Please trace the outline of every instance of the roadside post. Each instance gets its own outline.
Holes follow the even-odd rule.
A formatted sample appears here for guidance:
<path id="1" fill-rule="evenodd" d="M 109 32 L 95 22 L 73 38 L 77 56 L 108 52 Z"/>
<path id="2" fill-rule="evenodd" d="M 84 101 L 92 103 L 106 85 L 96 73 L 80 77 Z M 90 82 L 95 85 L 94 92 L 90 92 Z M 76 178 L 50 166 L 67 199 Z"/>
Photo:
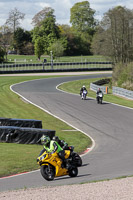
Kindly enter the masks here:
<path id="1" fill-rule="evenodd" d="M 53 53 L 54 52 L 50 51 L 51 59 L 51 69 L 53 69 Z"/>
<path id="2" fill-rule="evenodd" d="M 45 71 L 45 63 L 47 63 L 47 59 L 44 59 L 43 62 L 43 71 Z"/>

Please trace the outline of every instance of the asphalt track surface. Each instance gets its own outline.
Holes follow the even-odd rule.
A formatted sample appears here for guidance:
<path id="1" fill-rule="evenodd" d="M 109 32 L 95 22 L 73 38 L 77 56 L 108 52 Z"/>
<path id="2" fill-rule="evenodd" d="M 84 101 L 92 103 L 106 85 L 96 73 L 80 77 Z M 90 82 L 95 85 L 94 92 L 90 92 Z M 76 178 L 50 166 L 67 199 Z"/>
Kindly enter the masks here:
<path id="1" fill-rule="evenodd" d="M 82 157 L 83 161 L 83 166 L 79 168 L 79 172 L 77 177 L 73 178 L 67 176 L 55 178 L 55 180 L 50 182 L 43 179 L 41 175 L 39 170 L 32 172 L 16 176 L 0 179 L 0 191 L 13 190 L 28 187 L 53 186 L 70 184 L 74 184 L 98 180 L 109 179 L 124 176 L 133 175 L 133 161 L 132 157 L 133 153 L 133 109 L 130 109 L 105 102 L 104 101 L 102 105 L 98 105 L 94 99 L 88 97 L 87 100 L 81 100 L 79 96 L 62 92 L 56 89 L 56 86 L 61 83 L 73 80 L 85 79 L 90 78 L 99 77 L 102 75 L 87 75 L 85 76 L 76 76 L 68 77 L 50 78 L 37 80 L 26 82 L 13 86 L 12 89 L 24 97 L 28 100 L 46 110 L 52 114 L 60 118 L 93 138 L 95 142 L 95 146 L 91 152 L 86 154 Z M 103 76 L 107 77 L 107 75 L 103 75 Z"/>

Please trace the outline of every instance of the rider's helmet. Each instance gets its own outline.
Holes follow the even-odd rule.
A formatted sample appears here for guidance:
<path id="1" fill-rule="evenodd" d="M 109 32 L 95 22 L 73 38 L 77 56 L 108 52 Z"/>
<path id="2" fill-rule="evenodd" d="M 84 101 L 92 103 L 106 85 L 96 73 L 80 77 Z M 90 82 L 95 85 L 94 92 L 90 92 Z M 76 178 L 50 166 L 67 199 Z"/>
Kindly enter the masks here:
<path id="1" fill-rule="evenodd" d="M 54 136 L 52 139 L 55 141 L 59 143 L 59 137 L 58 136 Z"/>
<path id="2" fill-rule="evenodd" d="M 50 141 L 50 137 L 48 136 L 43 135 L 41 138 L 41 143 L 45 145 L 49 143 Z"/>
<path id="3" fill-rule="evenodd" d="M 85 88 L 85 85 L 83 85 L 83 88 Z"/>

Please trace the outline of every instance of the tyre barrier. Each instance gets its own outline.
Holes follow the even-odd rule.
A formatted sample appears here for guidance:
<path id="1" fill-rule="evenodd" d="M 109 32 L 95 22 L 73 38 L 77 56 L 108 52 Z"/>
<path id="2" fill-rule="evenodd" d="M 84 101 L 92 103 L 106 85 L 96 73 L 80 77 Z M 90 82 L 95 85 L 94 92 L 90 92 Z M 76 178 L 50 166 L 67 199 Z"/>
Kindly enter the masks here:
<path id="1" fill-rule="evenodd" d="M 107 79 L 103 79 L 93 82 L 93 84 L 98 85 L 100 86 L 106 84 L 110 84 L 108 83 L 112 80 L 109 78 L 105 78 Z"/>
<path id="2" fill-rule="evenodd" d="M 55 131 L 53 130 L 44 129 L 32 128 L 23 127 L 9 126 L 0 126 L 0 142 L 16 143 L 21 144 L 41 144 L 40 137 L 41 139 L 42 135 L 47 135 L 52 139 L 53 136 L 55 136 Z"/>
<path id="3" fill-rule="evenodd" d="M 22 119 L 8 118 L 0 118 L 0 126 L 12 126 L 23 127 L 38 128 L 42 128 L 42 121 L 38 120 L 30 119 Z"/>
<path id="4" fill-rule="evenodd" d="M 102 90 L 103 94 L 108 94 L 108 87 L 107 86 L 103 86 L 101 85 L 107 84 L 111 81 L 110 80 L 109 78 L 105 79 L 102 79 L 92 83 L 90 83 L 90 90 L 92 90 L 96 92 L 97 92 L 98 88 L 100 88 Z"/>

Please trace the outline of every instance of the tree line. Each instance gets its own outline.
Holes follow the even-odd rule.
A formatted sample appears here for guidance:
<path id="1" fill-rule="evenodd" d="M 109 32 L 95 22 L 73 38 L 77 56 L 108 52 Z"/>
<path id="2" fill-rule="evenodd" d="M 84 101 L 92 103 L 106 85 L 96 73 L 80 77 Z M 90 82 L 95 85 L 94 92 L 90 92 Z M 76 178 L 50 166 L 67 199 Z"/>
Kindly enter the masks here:
<path id="1" fill-rule="evenodd" d="M 133 90 L 133 63 L 132 65 L 133 59 L 133 10 L 120 6 L 114 7 L 116 8 L 111 9 L 106 13 L 105 13 L 103 18 L 97 27 L 96 33 L 95 34 L 93 38 L 93 42 L 92 46 L 94 54 L 99 54 L 110 57 L 112 61 L 115 64 L 113 69 L 113 73 L 112 77 L 113 85 L 121 87 L 128 89 Z"/>
<path id="2" fill-rule="evenodd" d="M 35 54 L 40 60 L 41 55 L 46 54 L 50 54 L 50 50 L 53 52 L 53 56 L 72 55 L 88 55 L 92 54 L 91 50 L 90 48 L 93 36 L 95 32 L 96 21 L 94 17 L 95 11 L 90 8 L 90 3 L 87 1 L 82 1 L 84 2 L 77 3 L 70 9 L 71 13 L 70 20 L 71 26 L 66 24 L 56 24 L 56 17 L 54 14 L 54 10 L 50 7 L 46 7 L 39 12 L 33 17 L 32 21 L 33 29 L 29 31 L 27 31 L 20 27 L 21 21 L 24 20 L 25 14 L 20 12 L 17 8 L 10 11 L 9 16 L 4 25 L 0 27 L 0 37 L 1 55 L 3 55 L 2 52 L 7 54 L 7 52 L 13 50 L 17 52 L 17 54 Z"/>
<path id="3" fill-rule="evenodd" d="M 17 8 L 10 11 L 9 16 L 4 25 L 0 27 L 0 59 L 2 60 L 3 55 L 6 55 L 9 50 L 15 50 L 19 54 L 34 54 L 40 59 L 41 55 L 45 54 L 49 55 L 51 50 L 53 52 L 53 56 L 60 56 L 64 55 L 68 56 L 79 55 L 92 55 L 92 54 L 108 56 L 115 64 L 120 62 L 124 63 L 131 62 L 133 58 L 133 11 L 125 7 L 119 6 L 108 10 L 104 15 L 101 21 L 95 20 L 95 11 L 90 7 L 90 3 L 88 1 L 84 1 L 75 4 L 70 10 L 70 25 L 66 24 L 56 24 L 56 17 L 54 14 L 54 10 L 50 7 L 46 7 L 39 12 L 33 17 L 32 22 L 33 28 L 31 31 L 27 31 L 21 28 L 20 25 L 26 14 L 20 12 Z"/>

